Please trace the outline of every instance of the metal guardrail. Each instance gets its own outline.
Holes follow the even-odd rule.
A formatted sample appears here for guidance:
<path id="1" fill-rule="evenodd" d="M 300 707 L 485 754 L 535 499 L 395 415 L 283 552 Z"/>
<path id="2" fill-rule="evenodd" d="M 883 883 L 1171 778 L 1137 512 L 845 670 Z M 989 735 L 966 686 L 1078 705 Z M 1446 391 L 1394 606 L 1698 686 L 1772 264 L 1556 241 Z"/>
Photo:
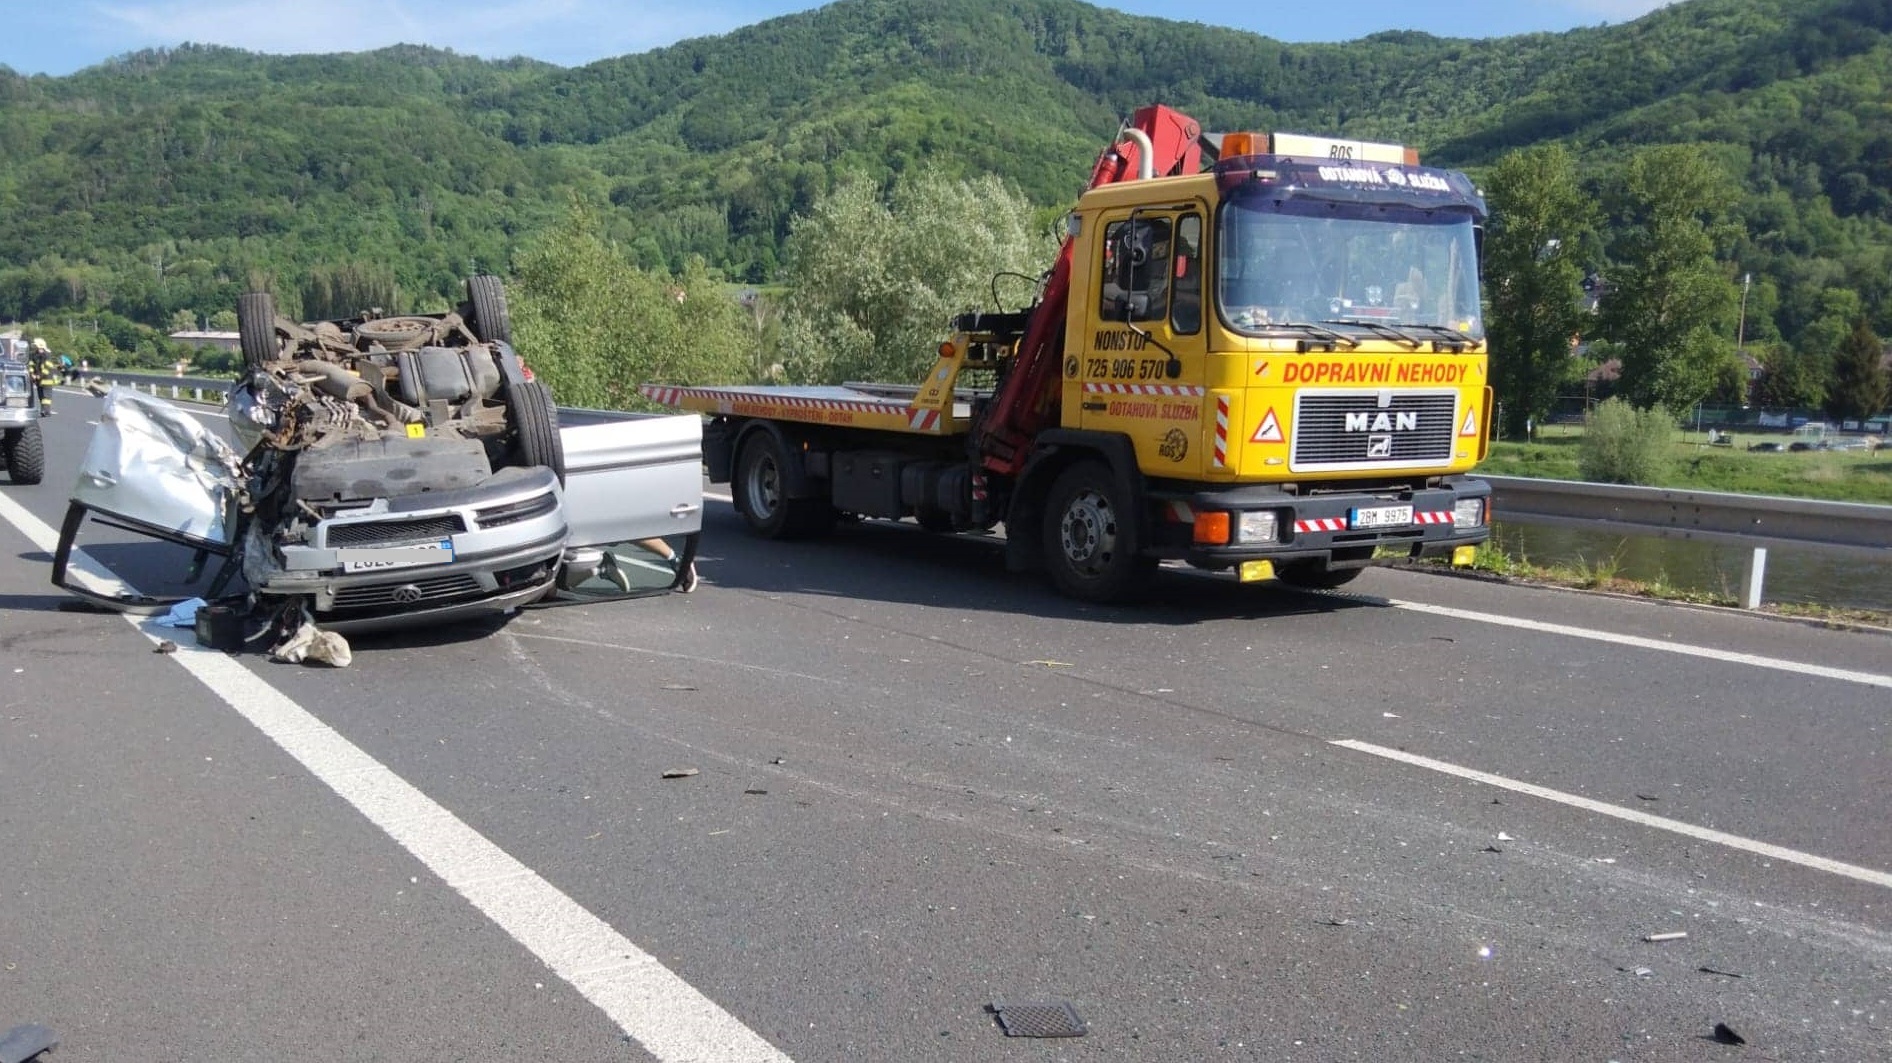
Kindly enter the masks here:
<path id="1" fill-rule="evenodd" d="M 206 378 L 202 377 L 168 376 L 159 374 L 110 371 L 94 371 L 82 375 L 82 380 L 101 379 L 111 383 L 127 385 L 160 397 L 216 404 L 224 403 L 237 382 L 235 377 Z"/>
<path id="2" fill-rule="evenodd" d="M 1493 513 L 1496 520 L 1738 546 L 1752 549 L 1742 588 L 1742 604 L 1749 609 L 1759 606 L 1769 546 L 1845 554 L 1892 561 L 1892 506 L 1514 477 L 1483 476 L 1494 489 Z"/>

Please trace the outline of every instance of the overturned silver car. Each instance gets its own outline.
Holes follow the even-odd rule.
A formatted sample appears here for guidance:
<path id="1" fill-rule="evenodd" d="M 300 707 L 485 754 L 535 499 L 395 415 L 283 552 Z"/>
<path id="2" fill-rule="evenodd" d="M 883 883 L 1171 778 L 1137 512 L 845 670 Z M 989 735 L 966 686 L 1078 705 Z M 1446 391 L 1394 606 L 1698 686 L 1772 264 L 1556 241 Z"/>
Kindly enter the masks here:
<path id="1" fill-rule="evenodd" d="M 55 562 L 54 582 L 84 597 L 122 608 L 152 611 L 185 593 L 172 573 L 103 580 L 74 557 L 93 562 L 117 545 L 85 534 L 88 523 L 182 546 L 191 553 L 185 577 L 210 580 L 198 594 L 215 599 L 246 592 L 254 605 L 299 605 L 322 627 L 347 633 L 506 612 L 557 594 L 619 595 L 686 586 L 701 520 L 700 421 L 694 416 L 593 415 L 593 423 L 561 427 L 550 393 L 516 357 L 499 279 L 474 277 L 466 305 L 443 314 L 300 323 L 277 316 L 267 293 L 245 294 L 238 307 L 245 372 L 226 407 L 235 448 L 189 413 L 126 389 L 113 389 L 79 473 Z"/>

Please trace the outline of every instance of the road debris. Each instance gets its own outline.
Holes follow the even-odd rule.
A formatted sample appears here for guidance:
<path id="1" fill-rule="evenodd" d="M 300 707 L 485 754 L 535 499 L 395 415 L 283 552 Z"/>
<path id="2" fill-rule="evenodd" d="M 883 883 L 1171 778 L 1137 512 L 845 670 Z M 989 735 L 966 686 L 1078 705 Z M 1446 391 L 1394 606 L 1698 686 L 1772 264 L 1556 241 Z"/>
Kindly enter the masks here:
<path id="1" fill-rule="evenodd" d="M 26 1024 L 13 1027 L 0 1037 L 0 1063 L 27 1063 L 53 1051 L 60 1043 L 58 1038 L 50 1028 L 37 1024 Z"/>
<path id="2" fill-rule="evenodd" d="M 1032 660 L 1024 663 L 1029 666 L 1040 666 L 1048 668 L 1066 668 L 1075 667 L 1071 663 L 1042 659 L 1040 660 Z"/>
<path id="3" fill-rule="evenodd" d="M 1320 921 L 1320 925 L 1336 927 L 1343 927 L 1353 925 L 1353 920 L 1349 918 L 1329 918 Z"/>
<path id="4" fill-rule="evenodd" d="M 153 652 L 160 654 L 171 654 L 176 652 L 178 648 L 177 644 L 173 641 L 169 640 L 161 640 L 155 647 Z"/>
<path id="5" fill-rule="evenodd" d="M 675 779 L 691 777 L 700 774 L 700 769 L 693 767 L 667 769 L 663 771 L 660 776 L 665 779 Z"/>
<path id="6" fill-rule="evenodd" d="M 1713 1036 L 1714 1040 L 1719 1043 L 1733 1045 L 1741 1045 L 1747 1043 L 1746 1039 L 1726 1024 L 1718 1022 L 1714 1027 Z"/>
<path id="7" fill-rule="evenodd" d="M 1502 841 L 1513 841 L 1514 839 L 1506 833 L 1501 831 L 1497 836 L 1497 840 Z"/>
<path id="8" fill-rule="evenodd" d="M 757 788 L 750 788 L 743 791 L 744 795 L 764 796 L 768 794 L 768 790 Z"/>
<path id="9" fill-rule="evenodd" d="M 1743 974 L 1718 969 L 1706 966 L 1697 967 L 1698 972 L 1718 976 L 1739 979 L 1743 979 L 1747 976 Z"/>
<path id="10" fill-rule="evenodd" d="M 1504 850 L 1494 845 L 1487 845 L 1482 851 L 1486 853 L 1502 854 Z"/>
<path id="11" fill-rule="evenodd" d="M 1397 714 L 1389 712 L 1383 712 L 1382 714 L 1383 718 L 1392 719 L 1400 719 L 1401 717 Z"/>
<path id="12" fill-rule="evenodd" d="M 781 765 L 785 764 L 785 758 L 781 756 L 776 756 L 769 761 L 773 765 Z"/>
<path id="13" fill-rule="evenodd" d="M 1648 934 L 1644 936 L 1642 940 L 1649 943 L 1657 943 L 1685 939 L 1689 935 L 1684 931 L 1674 931 Z"/>
<path id="14" fill-rule="evenodd" d="M 1072 1037 L 1084 1036 L 1088 1031 L 1087 1025 L 1070 1003 L 1061 1001 L 1025 1003 L 1004 1003 L 995 1001 L 987 1007 L 993 1013 L 1006 1036 L 1039 1038 Z"/>
<path id="15" fill-rule="evenodd" d="M 1635 795 L 1639 800 L 1653 802 L 1661 800 L 1659 796 L 1648 794 L 1638 793 Z"/>
<path id="16" fill-rule="evenodd" d="M 272 659 L 280 662 L 295 663 L 313 662 L 345 669 L 352 661 L 352 651 L 347 641 L 339 633 L 320 629 L 305 616 L 304 620 L 286 639 L 270 650 Z"/>
<path id="17" fill-rule="evenodd" d="M 661 689 L 668 691 L 695 691 L 698 689 L 696 686 L 684 684 L 664 684 Z"/>

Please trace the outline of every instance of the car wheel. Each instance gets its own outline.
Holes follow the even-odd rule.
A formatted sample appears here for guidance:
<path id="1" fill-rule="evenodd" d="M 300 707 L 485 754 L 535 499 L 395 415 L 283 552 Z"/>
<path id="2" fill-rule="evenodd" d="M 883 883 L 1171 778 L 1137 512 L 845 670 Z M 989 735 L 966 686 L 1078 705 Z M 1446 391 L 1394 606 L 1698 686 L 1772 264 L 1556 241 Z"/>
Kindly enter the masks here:
<path id="1" fill-rule="evenodd" d="M 738 458 L 733 495 L 737 508 L 753 531 L 764 538 L 785 539 L 815 536 L 830 531 L 839 514 L 824 499 L 797 499 L 788 497 L 789 468 L 787 452 L 776 436 L 766 432 L 756 432 L 744 443 Z"/>
<path id="2" fill-rule="evenodd" d="M 512 337 L 508 303 L 501 278 L 491 275 L 477 275 L 467 279 L 466 286 L 473 313 L 472 327 L 476 335 L 485 343 L 500 342 L 511 345 Z"/>
<path id="3" fill-rule="evenodd" d="M 1065 595 L 1088 601 L 1111 602 L 1132 599 L 1145 589 L 1156 566 L 1155 559 L 1139 554 L 1137 515 L 1130 511 L 1120 483 L 1105 464 L 1089 459 L 1066 468 L 1054 482 L 1044 514 L 1043 553 L 1052 583 Z"/>
<path id="4" fill-rule="evenodd" d="M 275 329 L 275 306 L 272 294 L 265 291 L 240 293 L 236 310 L 238 314 L 240 349 L 247 367 L 253 369 L 280 357 L 280 348 Z"/>
<path id="5" fill-rule="evenodd" d="M 12 482 L 22 485 L 33 485 L 41 483 L 44 473 L 44 445 L 40 425 L 31 422 L 23 428 L 6 434 L 5 463 Z"/>
<path id="6" fill-rule="evenodd" d="M 1276 568 L 1276 575 L 1281 582 L 1296 588 L 1319 590 L 1334 589 L 1350 583 L 1365 571 L 1365 567 L 1334 569 L 1325 568 L 1319 560 L 1284 563 Z"/>
<path id="7" fill-rule="evenodd" d="M 519 464 L 526 466 L 544 466 L 552 469 L 562 486 L 566 476 L 565 458 L 558 428 L 557 410 L 548 388 L 542 383 L 531 381 L 513 385 L 509 392 L 509 405 L 516 429 L 516 452 Z"/>

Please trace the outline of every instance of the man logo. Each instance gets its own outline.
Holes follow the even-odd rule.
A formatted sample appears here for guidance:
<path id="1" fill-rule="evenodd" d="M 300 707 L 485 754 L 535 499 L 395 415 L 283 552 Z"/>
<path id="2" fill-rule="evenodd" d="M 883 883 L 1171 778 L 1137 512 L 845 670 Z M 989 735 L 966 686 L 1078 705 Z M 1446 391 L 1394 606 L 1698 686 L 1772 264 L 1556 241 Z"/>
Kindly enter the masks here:
<path id="1" fill-rule="evenodd" d="M 391 593 L 390 597 L 395 604 L 406 606 L 416 604 L 422 600 L 424 593 L 420 587 L 414 584 L 407 584 L 394 589 Z"/>
<path id="2" fill-rule="evenodd" d="M 1392 457 L 1393 436 L 1387 434 L 1369 435 L 1366 457 L 1370 459 L 1383 459 Z"/>
<path id="3" fill-rule="evenodd" d="M 1362 432 L 1380 433 L 1418 430 L 1417 411 L 1400 411 L 1390 413 L 1384 410 L 1369 412 L 1349 412 L 1345 414 L 1344 431 L 1351 433 Z"/>

